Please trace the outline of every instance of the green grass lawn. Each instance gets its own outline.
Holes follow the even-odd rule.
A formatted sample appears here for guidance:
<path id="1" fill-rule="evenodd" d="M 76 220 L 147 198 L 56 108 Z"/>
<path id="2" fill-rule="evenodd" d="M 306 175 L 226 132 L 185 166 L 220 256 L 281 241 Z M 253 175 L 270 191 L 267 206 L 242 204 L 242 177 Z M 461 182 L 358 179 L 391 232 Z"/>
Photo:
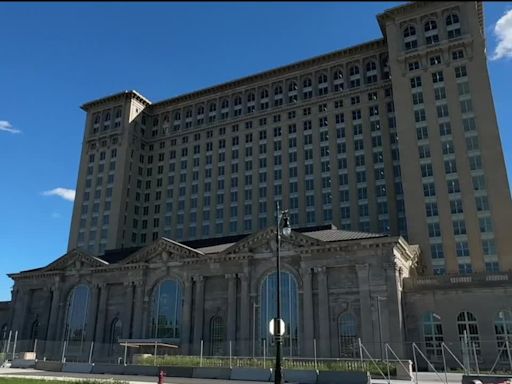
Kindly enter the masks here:
<path id="1" fill-rule="evenodd" d="M 0 384 L 129 384 L 125 381 L 113 380 L 81 380 L 79 379 L 62 381 L 64 380 L 50 380 L 26 378 L 8 378 L 0 377 Z"/>

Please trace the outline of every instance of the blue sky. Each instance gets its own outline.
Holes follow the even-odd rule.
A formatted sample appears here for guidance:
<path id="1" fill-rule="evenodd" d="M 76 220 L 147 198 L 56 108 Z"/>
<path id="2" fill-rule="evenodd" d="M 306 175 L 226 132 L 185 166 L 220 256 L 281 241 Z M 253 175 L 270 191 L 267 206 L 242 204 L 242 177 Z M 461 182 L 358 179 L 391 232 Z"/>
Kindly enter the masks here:
<path id="1" fill-rule="evenodd" d="M 0 3 L 0 166 L 0 300 L 9 300 L 12 283 L 6 273 L 44 266 L 66 251 L 73 202 L 55 195 L 44 195 L 43 192 L 58 188 L 75 189 L 85 115 L 78 107 L 84 102 L 128 89 L 135 89 L 151 100 L 156 101 L 381 37 L 382 36 L 374 15 L 401 2 L 253 3 Z M 511 57 L 488 61 L 494 98 L 509 175 L 512 168 L 512 113 L 510 93 L 512 83 L 510 79 Z M 488 56 L 492 55 L 498 43 L 494 30 L 496 22 L 512 7 L 512 3 L 484 3 Z M 512 11 L 501 21 L 499 29 L 503 40 L 500 50 L 504 55 L 512 53 Z"/>

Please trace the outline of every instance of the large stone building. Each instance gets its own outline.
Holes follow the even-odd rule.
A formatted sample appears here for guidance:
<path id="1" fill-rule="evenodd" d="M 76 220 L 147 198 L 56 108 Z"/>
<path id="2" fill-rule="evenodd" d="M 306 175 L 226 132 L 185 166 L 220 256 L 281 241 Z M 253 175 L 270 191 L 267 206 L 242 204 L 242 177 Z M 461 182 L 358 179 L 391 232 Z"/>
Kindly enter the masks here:
<path id="1" fill-rule="evenodd" d="M 273 248 L 275 201 L 288 208 L 294 233 L 284 244 L 285 317 L 289 330 L 286 354 L 311 356 L 314 338 L 321 356 L 354 356 L 354 342 L 360 337 L 371 353 L 379 355 L 383 343 L 390 343 L 400 355 L 410 356 L 412 342 L 417 342 L 431 359 L 440 358 L 442 340 L 460 352 L 460 340 L 466 333 L 483 363 L 491 365 L 512 329 L 510 282 L 512 239 L 506 232 L 511 225 L 512 207 L 486 64 L 482 3 L 478 2 L 418 2 L 391 9 L 377 16 L 384 38 L 154 104 L 133 90 L 83 104 L 87 114 L 68 253 L 46 267 L 9 275 L 15 280 L 12 309 L 4 330 L 18 330 L 23 338 L 57 341 L 115 343 L 118 338 L 161 338 L 178 344 L 184 353 L 197 353 L 201 339 L 211 354 L 226 353 L 225 341 L 232 341 L 238 354 L 260 353 L 274 297 Z"/>

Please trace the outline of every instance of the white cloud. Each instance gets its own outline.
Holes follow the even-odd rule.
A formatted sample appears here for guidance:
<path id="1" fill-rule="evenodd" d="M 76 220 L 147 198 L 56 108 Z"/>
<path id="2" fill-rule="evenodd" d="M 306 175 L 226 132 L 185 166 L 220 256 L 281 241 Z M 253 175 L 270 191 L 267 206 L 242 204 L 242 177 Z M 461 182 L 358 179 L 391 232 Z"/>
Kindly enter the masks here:
<path id="1" fill-rule="evenodd" d="M 498 45 L 496 46 L 492 60 L 496 60 L 504 58 L 512 58 L 512 9 L 507 11 L 506 11 L 504 15 L 498 20 L 494 28 L 494 32 L 498 41 Z"/>
<path id="2" fill-rule="evenodd" d="M 0 131 L 3 131 L 15 134 L 20 133 L 21 133 L 21 130 L 13 128 L 11 123 L 8 121 L 4 121 L 0 120 Z"/>
<path id="3" fill-rule="evenodd" d="M 53 189 L 48 191 L 44 191 L 42 194 L 45 196 L 54 196 L 52 195 L 58 196 L 66 200 L 70 201 L 74 201 L 75 197 L 75 190 L 58 187 L 58 188 Z"/>

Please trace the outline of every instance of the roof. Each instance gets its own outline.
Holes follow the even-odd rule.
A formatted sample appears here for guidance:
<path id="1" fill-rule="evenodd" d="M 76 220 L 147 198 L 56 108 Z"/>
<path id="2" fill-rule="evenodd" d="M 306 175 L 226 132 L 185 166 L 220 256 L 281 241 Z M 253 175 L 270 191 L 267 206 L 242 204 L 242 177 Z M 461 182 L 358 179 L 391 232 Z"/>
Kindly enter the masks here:
<path id="1" fill-rule="evenodd" d="M 318 240 L 326 242 L 357 240 L 386 237 L 389 235 L 377 233 L 372 233 L 352 231 L 341 230 L 335 229 L 330 229 L 328 230 L 323 230 L 311 232 L 303 232 L 304 235 L 309 236 Z"/>

